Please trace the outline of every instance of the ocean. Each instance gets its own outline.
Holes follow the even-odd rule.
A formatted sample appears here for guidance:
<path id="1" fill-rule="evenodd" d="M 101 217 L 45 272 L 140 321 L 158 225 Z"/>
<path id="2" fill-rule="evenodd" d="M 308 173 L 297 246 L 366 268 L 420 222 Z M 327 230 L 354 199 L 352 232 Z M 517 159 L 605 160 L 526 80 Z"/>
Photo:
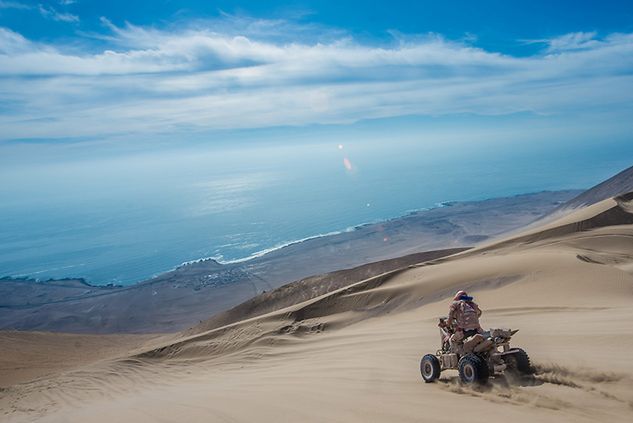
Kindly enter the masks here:
<path id="1" fill-rule="evenodd" d="M 242 260 L 302 239 L 353 229 L 357 225 L 392 218 L 452 200 L 475 200 L 548 190 L 589 187 L 631 165 L 630 147 L 621 145 L 596 152 L 563 145 L 514 146 L 496 142 L 483 148 L 431 147 L 415 140 L 397 142 L 340 140 L 303 142 L 251 143 L 241 146 L 206 147 L 199 145 L 189 148 L 93 157 L 72 155 L 30 162 L 4 163 L 0 171 L 0 276 L 26 276 L 39 279 L 81 277 L 94 284 L 134 284 L 189 261 L 210 257 L 224 262 Z"/>

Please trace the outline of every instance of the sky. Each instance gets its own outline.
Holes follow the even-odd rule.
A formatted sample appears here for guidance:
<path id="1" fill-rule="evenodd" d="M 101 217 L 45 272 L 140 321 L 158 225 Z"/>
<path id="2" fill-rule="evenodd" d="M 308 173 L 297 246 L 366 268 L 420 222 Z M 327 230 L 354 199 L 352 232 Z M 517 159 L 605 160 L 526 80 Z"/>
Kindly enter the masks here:
<path id="1" fill-rule="evenodd" d="M 197 139 L 219 132 L 228 137 L 248 131 L 276 128 L 311 128 L 331 125 L 341 128 L 372 120 L 391 122 L 413 115 L 422 127 L 430 119 L 452 119 L 458 126 L 466 116 L 543 117 L 550 127 L 566 130 L 569 136 L 580 136 L 599 126 L 622 138 L 629 134 L 633 92 L 633 4 L 625 1 L 478 1 L 390 2 L 332 1 L 194 1 L 0 0 L 0 143 L 137 142 L 169 138 L 170 142 Z"/>

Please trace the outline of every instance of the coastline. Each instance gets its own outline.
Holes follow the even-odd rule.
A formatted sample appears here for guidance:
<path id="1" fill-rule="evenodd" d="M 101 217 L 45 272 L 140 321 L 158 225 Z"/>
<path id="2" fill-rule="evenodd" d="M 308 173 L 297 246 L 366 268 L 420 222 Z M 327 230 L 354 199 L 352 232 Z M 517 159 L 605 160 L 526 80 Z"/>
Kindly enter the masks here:
<path id="1" fill-rule="evenodd" d="M 164 275 L 178 270 L 182 268 L 206 262 L 213 262 L 223 266 L 229 266 L 247 263 L 273 253 L 314 240 L 325 240 L 334 237 L 355 232 L 374 225 L 383 225 L 396 222 L 422 213 L 453 206 L 479 203 L 497 200 L 509 200 L 527 196 L 574 192 L 583 192 L 583 190 L 547 190 L 535 192 L 517 194 L 504 197 L 494 197 L 477 200 L 452 200 L 439 202 L 432 207 L 425 207 L 409 210 L 402 214 L 389 218 L 360 223 L 341 230 L 337 230 L 305 237 L 300 239 L 283 242 L 271 247 L 265 248 L 242 258 L 224 260 L 222 255 L 217 255 L 188 260 L 168 269 L 154 273 L 150 277 L 127 284 L 119 284 L 114 282 L 98 283 L 81 276 L 70 275 L 59 278 L 39 278 L 33 274 L 7 275 L 0 275 L 0 283 L 7 280 L 49 284 L 67 281 L 81 281 L 85 285 L 92 288 L 129 288 L 159 278 Z"/>
<path id="2" fill-rule="evenodd" d="M 372 224 L 359 225 L 354 230 L 288 244 L 251 259 L 224 265 L 212 259 L 200 260 L 179 267 L 133 285 L 118 287 L 93 286 L 89 281 L 68 283 L 50 281 L 45 283 L 5 280 L 0 283 L 0 329 L 48 331 L 83 333 L 163 333 L 181 330 L 215 314 L 229 309 L 264 292 L 269 292 L 289 283 L 312 277 L 324 277 L 338 271 L 432 251 L 446 251 L 473 247 L 531 223 L 577 195 L 578 191 L 545 192 L 479 201 L 445 203 L 444 207 L 410 213 L 404 216 Z"/>
<path id="3" fill-rule="evenodd" d="M 577 191 L 579 194 L 585 190 L 568 189 L 570 190 L 548 190 L 518 194 L 504 197 L 494 197 L 477 200 L 454 200 L 444 201 L 437 203 L 432 207 L 425 207 L 408 210 L 404 213 L 393 217 L 360 223 L 346 228 L 342 230 L 337 230 L 321 234 L 312 235 L 296 240 L 283 242 L 271 247 L 260 250 L 245 257 L 234 259 L 224 260 L 221 255 L 210 256 L 186 261 L 167 271 L 173 271 L 186 266 L 207 261 L 213 261 L 222 265 L 229 265 L 249 262 L 249 261 L 263 257 L 268 254 L 276 252 L 285 248 L 300 244 L 317 239 L 327 239 L 327 238 L 356 231 L 368 226 L 390 223 L 413 216 L 420 213 L 457 205 L 477 203 L 493 200 L 501 200 L 546 193 L 570 192 Z M 157 277 L 166 272 L 160 272 L 151 278 Z M 133 283 L 141 283 L 141 281 Z"/>
<path id="4" fill-rule="evenodd" d="M 423 253 L 469 248 L 522 227 L 549 213 L 561 204 L 575 197 L 579 192 L 575 191 L 544 192 L 478 201 L 445 203 L 443 207 L 415 212 L 379 223 L 360 225 L 351 231 L 290 244 L 245 261 L 227 264 L 208 259 L 184 265 L 133 285 L 118 287 L 107 287 L 69 278 L 65 282 L 47 281 L 42 283 L 5 279 L 0 282 L 0 329 L 83 333 L 163 333 L 182 330 L 212 315 L 229 309 L 264 292 L 270 292 L 286 284 L 308 278 L 327 278 L 335 272 L 370 264 L 379 266 L 387 260 L 407 257 L 411 260 Z"/>

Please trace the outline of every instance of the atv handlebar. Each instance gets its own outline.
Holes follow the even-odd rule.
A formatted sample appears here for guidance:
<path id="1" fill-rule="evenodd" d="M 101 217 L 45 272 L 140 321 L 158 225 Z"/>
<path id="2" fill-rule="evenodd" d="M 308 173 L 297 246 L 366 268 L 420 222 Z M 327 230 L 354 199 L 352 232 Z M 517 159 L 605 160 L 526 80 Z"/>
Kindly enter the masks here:
<path id="1" fill-rule="evenodd" d="M 451 334 L 454 333 L 454 329 L 453 327 L 448 325 L 446 317 L 440 317 L 439 320 L 438 327 L 442 329 Z"/>

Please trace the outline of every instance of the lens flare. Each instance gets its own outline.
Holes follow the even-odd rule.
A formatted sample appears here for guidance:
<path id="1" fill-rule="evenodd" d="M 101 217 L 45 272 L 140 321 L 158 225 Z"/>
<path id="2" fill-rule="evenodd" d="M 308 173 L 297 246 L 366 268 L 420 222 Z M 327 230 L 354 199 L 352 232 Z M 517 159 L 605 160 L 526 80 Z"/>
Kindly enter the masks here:
<path id="1" fill-rule="evenodd" d="M 351 171 L 353 170 L 353 166 L 349 159 L 346 156 L 343 160 L 344 167 L 349 171 Z"/>

